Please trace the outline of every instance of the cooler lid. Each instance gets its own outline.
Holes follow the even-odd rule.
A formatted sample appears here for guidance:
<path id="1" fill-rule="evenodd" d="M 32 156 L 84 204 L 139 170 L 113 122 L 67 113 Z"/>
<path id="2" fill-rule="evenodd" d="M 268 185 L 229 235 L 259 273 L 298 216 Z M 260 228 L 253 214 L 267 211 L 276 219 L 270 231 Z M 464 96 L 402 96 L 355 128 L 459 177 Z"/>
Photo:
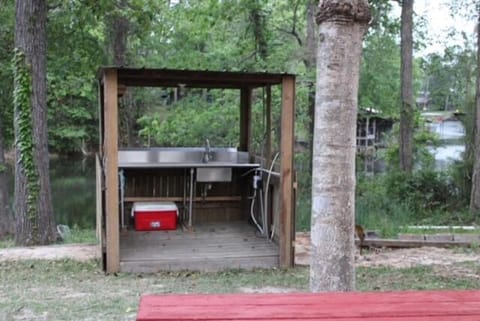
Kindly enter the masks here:
<path id="1" fill-rule="evenodd" d="M 145 212 L 152 211 L 178 211 L 178 209 L 175 203 L 171 202 L 135 202 L 132 208 L 132 212 L 139 211 Z"/>

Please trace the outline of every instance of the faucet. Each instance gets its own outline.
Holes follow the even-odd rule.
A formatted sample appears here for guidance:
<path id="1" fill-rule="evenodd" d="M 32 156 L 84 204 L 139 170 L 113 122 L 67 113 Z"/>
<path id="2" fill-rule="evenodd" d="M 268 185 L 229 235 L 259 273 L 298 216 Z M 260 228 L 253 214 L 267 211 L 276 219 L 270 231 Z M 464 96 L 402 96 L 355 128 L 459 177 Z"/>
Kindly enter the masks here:
<path id="1" fill-rule="evenodd" d="M 205 142 L 205 151 L 203 157 L 203 161 L 204 163 L 208 163 L 211 160 L 212 156 L 211 152 L 210 151 L 210 144 L 209 139 L 206 139 Z"/>

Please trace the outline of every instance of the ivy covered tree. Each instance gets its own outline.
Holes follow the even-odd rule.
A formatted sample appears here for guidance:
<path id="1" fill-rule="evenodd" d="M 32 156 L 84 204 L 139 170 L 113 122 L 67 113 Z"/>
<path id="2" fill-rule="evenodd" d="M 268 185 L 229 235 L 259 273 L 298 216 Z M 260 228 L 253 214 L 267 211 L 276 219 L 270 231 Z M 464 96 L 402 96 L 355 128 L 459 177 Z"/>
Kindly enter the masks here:
<path id="1" fill-rule="evenodd" d="M 15 242 L 19 245 L 28 245 L 49 244 L 56 240 L 55 219 L 51 201 L 49 171 L 49 156 L 48 152 L 46 90 L 47 85 L 46 68 L 46 30 L 47 12 L 46 1 L 41 0 L 31 1 L 24 1 L 18 0 L 15 4 L 15 48 L 13 60 L 14 78 L 15 170 L 15 209 L 16 225 Z"/>

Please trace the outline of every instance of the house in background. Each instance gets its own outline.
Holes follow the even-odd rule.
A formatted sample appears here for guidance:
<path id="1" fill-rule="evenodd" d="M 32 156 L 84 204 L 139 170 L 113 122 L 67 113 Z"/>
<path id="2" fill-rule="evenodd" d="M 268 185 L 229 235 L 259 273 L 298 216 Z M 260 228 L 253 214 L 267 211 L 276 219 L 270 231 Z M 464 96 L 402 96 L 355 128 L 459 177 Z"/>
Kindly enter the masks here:
<path id="1" fill-rule="evenodd" d="M 382 116 L 379 110 L 372 108 L 359 108 L 357 119 L 357 138 L 356 142 L 357 150 L 357 155 L 363 162 L 363 164 L 359 164 L 358 168 L 362 170 L 367 174 L 372 175 L 385 169 L 384 161 L 379 156 L 378 150 L 382 148 L 386 148 L 384 141 L 385 134 L 390 132 L 393 126 L 394 121 L 393 119 Z"/>

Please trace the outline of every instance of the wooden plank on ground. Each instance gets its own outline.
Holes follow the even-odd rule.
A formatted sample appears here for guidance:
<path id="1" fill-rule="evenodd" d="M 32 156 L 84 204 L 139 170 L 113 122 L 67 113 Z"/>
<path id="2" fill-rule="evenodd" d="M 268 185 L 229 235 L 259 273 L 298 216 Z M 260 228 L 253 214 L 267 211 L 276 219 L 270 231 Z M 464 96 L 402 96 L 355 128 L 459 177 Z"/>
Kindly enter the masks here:
<path id="1" fill-rule="evenodd" d="M 419 292 L 358 293 L 360 292 L 318 294 L 306 293 L 205 295 L 148 295 L 141 298 L 137 321 L 194 320 L 315 320 L 359 321 L 363 320 L 386 321 L 439 321 L 476 321 L 480 320 L 480 291 L 427 291 Z"/>
<path id="2" fill-rule="evenodd" d="M 439 241 L 417 240 L 409 240 L 387 239 L 365 239 L 363 243 L 363 247 L 373 247 L 404 248 L 430 247 L 438 247 L 442 248 L 459 246 L 457 247 L 469 247 L 474 243 L 470 242 L 452 241 Z M 357 240 L 356 242 L 357 246 L 359 244 Z"/>

